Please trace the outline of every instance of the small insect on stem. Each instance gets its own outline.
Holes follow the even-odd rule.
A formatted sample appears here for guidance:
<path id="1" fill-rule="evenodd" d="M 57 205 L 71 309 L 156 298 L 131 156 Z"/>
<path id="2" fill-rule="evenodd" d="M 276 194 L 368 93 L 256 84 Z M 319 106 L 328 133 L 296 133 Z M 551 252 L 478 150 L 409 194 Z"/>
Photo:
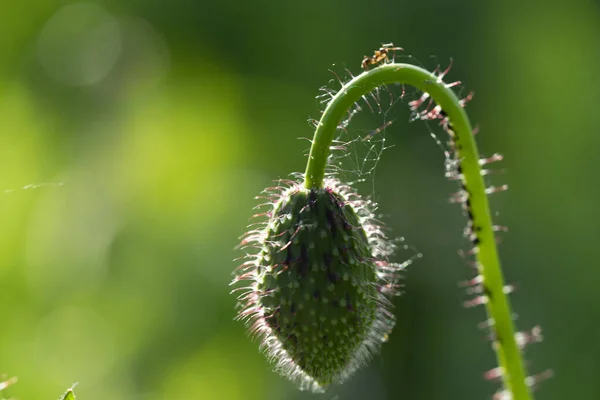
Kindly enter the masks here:
<path id="1" fill-rule="evenodd" d="M 371 66 L 377 66 L 382 62 L 386 63 L 390 62 L 388 54 L 389 52 L 393 52 L 394 56 L 396 51 L 402 51 L 403 48 L 394 46 L 393 43 L 382 44 L 382 45 L 379 49 L 374 52 L 373 56 L 369 57 L 365 55 L 361 64 L 362 69 L 367 70 Z"/>

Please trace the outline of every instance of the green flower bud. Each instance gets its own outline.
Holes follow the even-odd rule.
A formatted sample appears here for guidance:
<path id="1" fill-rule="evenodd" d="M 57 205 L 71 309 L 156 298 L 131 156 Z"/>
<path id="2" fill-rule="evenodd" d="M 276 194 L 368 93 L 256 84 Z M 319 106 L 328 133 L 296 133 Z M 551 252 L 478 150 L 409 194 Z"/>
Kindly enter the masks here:
<path id="1" fill-rule="evenodd" d="M 374 222 L 373 205 L 351 192 L 350 188 L 334 180 L 327 180 L 323 189 L 305 189 L 302 185 L 292 182 L 288 188 L 274 188 L 269 205 L 273 208 L 265 215 L 269 218 L 264 227 L 250 232 L 243 241 L 243 245 L 254 244 L 258 249 L 242 267 L 234 282 L 242 280 L 251 282 L 246 292 L 239 297 L 243 305 L 238 317 L 247 321 L 251 332 L 261 337 L 263 347 L 274 361 L 278 370 L 299 383 L 301 388 L 316 391 L 324 390 L 331 382 L 341 382 L 360 366 L 364 365 L 386 339 L 394 324 L 389 296 L 396 293 L 398 274 L 402 266 L 388 263 L 387 259 L 394 247 L 386 240 L 380 227 Z"/>

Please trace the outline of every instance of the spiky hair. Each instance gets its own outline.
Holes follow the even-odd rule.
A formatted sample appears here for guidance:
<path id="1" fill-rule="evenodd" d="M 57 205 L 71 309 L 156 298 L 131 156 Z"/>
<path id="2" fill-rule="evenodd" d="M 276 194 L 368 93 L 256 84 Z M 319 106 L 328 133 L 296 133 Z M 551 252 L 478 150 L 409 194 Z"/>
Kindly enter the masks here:
<path id="1" fill-rule="evenodd" d="M 252 336 L 260 339 L 260 344 L 277 371 L 294 381 L 304 390 L 323 391 L 331 382 L 342 382 L 357 369 L 365 365 L 385 341 L 395 323 L 390 297 L 398 294 L 400 272 L 406 264 L 390 263 L 389 258 L 396 247 L 387 239 L 380 222 L 375 219 L 376 204 L 363 198 L 346 185 L 333 178 L 327 178 L 322 189 L 307 189 L 297 180 L 279 181 L 278 185 L 264 190 L 267 211 L 253 216 L 263 219 L 242 237 L 241 247 L 246 250 L 245 262 L 238 268 L 233 284 L 240 282 L 247 284 L 233 291 L 241 291 L 238 318 L 246 323 Z"/>

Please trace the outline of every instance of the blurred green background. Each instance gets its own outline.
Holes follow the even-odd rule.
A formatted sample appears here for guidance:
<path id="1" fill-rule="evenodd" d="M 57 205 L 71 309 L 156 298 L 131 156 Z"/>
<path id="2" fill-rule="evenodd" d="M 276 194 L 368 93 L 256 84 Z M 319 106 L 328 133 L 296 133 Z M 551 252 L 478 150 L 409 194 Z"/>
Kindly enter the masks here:
<path id="1" fill-rule="evenodd" d="M 72 2 L 61 0 L 4 1 L 0 24 L 0 370 L 20 380 L 2 394 L 20 399 L 53 399 L 76 381 L 78 398 L 85 400 L 230 399 L 489 399 L 499 385 L 482 380 L 483 372 L 495 366 L 494 355 L 476 324 L 484 319 L 483 309 L 467 310 L 461 305 L 468 297 L 457 285 L 472 274 L 456 251 L 467 248 L 461 234 L 465 221 L 458 206 L 447 203 L 456 186 L 443 177 L 443 154 L 427 133 L 441 133 L 435 124 L 410 123 L 405 99 L 381 115 L 364 110 L 347 134 L 356 137 L 388 120 L 397 120 L 385 131 L 387 149 L 360 190 L 375 197 L 390 229 L 425 255 L 407 271 L 405 295 L 395 300 L 398 325 L 380 356 L 347 383 L 319 396 L 301 393 L 274 372 L 234 318 L 235 301 L 228 285 L 240 251 L 233 251 L 257 202 L 253 197 L 274 180 L 303 169 L 308 142 L 297 139 L 313 134 L 307 118 L 319 118 L 318 89 L 347 68 L 357 74 L 362 56 L 391 40 L 415 58 L 399 58 L 431 69 L 455 59 L 449 78 L 463 81 L 462 92 L 476 91 L 467 111 L 482 132 L 477 136 L 482 154 L 503 153 L 505 174 L 491 180 L 511 185 L 508 192 L 491 196 L 496 222 L 511 227 L 499 247 L 507 279 L 520 287 L 511 298 L 522 330 L 541 324 L 546 340 L 527 349 L 527 364 L 533 373 L 552 368 L 556 376 L 539 387 L 538 399 L 600 399 L 600 312 L 599 225 L 600 69 L 600 6 L 598 1 L 396 1 L 210 2 L 183 0 Z M 356 160 L 366 157 L 359 147 L 348 149 Z"/>

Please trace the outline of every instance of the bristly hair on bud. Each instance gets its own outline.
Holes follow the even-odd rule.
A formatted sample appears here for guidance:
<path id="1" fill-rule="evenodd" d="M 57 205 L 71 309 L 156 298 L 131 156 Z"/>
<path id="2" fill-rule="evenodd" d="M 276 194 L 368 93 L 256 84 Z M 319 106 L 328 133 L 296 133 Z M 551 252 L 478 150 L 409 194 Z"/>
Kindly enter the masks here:
<path id="1" fill-rule="evenodd" d="M 248 252 L 232 283 L 245 282 L 245 286 L 234 289 L 243 292 L 238 296 L 240 310 L 238 318 L 246 322 L 251 335 L 259 337 L 261 345 L 277 371 L 299 384 L 300 388 L 317 392 L 325 390 L 331 383 L 343 381 L 359 367 L 364 366 L 386 340 L 395 323 L 390 297 L 398 293 L 400 272 L 410 261 L 400 264 L 389 263 L 388 258 L 394 250 L 394 245 L 387 240 L 381 226 L 374 218 L 375 204 L 362 198 L 349 187 L 332 178 L 327 178 L 320 189 L 306 189 L 299 180 L 283 181 L 277 187 L 266 189 L 269 211 L 258 215 L 266 219 L 260 226 L 243 236 L 241 246 Z"/>

